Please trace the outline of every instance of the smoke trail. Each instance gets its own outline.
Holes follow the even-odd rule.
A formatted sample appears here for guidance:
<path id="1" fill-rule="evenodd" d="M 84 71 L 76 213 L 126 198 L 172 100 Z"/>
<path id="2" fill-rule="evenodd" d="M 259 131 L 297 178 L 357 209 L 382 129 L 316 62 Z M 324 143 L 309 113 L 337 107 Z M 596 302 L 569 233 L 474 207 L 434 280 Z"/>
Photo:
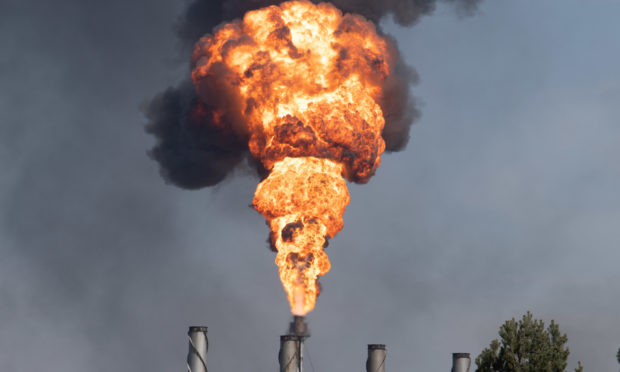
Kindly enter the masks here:
<path id="1" fill-rule="evenodd" d="M 195 189 L 214 185 L 222 180 L 245 159 L 250 159 L 247 147 L 247 136 L 234 112 L 240 112 L 229 106 L 238 102 L 224 86 L 212 86 L 198 99 L 193 86 L 187 81 L 178 86 L 170 88 L 154 97 L 147 106 L 145 112 L 148 122 L 147 131 L 155 136 L 157 141 L 149 155 L 160 164 L 160 171 L 165 180 L 182 188 Z M 409 91 L 411 86 L 417 82 L 417 73 L 402 60 L 395 41 L 388 36 L 392 55 L 396 56 L 395 68 L 385 82 L 383 89 L 384 94 L 379 103 L 385 117 L 385 126 L 382 134 L 388 152 L 400 151 L 407 146 L 411 124 L 420 115 L 416 103 Z M 209 33 L 220 23 L 240 17 L 250 10 L 281 3 L 277 0 L 193 0 L 179 19 L 176 28 L 177 37 L 185 50 L 193 46 L 201 36 Z M 384 16 L 392 15 L 397 23 L 404 25 L 414 24 L 421 16 L 432 13 L 438 0 L 333 0 L 333 4 L 344 12 L 360 14 L 376 23 Z M 480 0 L 442 0 L 455 5 L 460 12 L 472 12 Z M 212 120 L 214 110 L 224 114 L 219 125 Z M 250 160 L 259 173 L 263 174 L 262 166 L 257 162 Z"/>

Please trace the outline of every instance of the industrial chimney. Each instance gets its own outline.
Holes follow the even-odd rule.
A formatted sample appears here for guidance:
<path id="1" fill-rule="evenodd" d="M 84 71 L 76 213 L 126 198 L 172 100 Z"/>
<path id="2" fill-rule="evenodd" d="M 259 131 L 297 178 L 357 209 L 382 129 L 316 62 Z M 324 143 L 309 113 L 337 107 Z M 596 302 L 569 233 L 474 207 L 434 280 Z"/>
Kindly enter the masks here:
<path id="1" fill-rule="evenodd" d="M 280 372 L 302 372 L 303 366 L 303 345 L 304 339 L 310 337 L 310 332 L 303 316 L 295 316 L 289 326 L 289 334 L 281 336 L 280 341 L 281 344 L 278 358 L 280 365 Z"/>
<path id="2" fill-rule="evenodd" d="M 280 372 L 301 372 L 303 359 L 302 360 L 303 343 L 301 337 L 294 335 L 282 335 L 280 338 L 280 349 L 279 356 Z"/>
<path id="3" fill-rule="evenodd" d="M 385 361 L 387 352 L 386 351 L 386 346 L 383 344 L 368 344 L 368 356 L 366 364 L 366 368 L 367 372 L 385 372 Z"/>
<path id="4" fill-rule="evenodd" d="M 469 370 L 471 363 L 470 354 L 468 353 L 453 353 L 452 355 L 453 363 L 452 372 L 469 372 Z"/>
<path id="5" fill-rule="evenodd" d="M 207 327 L 203 326 L 193 326 L 189 328 L 188 334 L 189 344 L 189 349 L 187 359 L 187 366 L 188 372 L 207 372 L 206 361 L 206 356 L 208 349 Z"/>

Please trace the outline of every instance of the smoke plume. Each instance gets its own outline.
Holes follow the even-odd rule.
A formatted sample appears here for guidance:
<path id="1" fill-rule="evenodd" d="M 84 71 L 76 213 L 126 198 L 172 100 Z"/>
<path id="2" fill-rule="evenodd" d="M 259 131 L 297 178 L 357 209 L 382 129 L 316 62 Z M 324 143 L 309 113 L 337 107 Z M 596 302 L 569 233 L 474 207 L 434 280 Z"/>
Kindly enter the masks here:
<path id="1" fill-rule="evenodd" d="M 222 22 L 232 20 L 243 16 L 247 11 L 271 5 L 276 5 L 282 2 L 278 0 L 226 0 L 222 1 L 204 0 L 193 0 L 179 20 L 177 26 L 177 36 L 185 46 L 193 47 L 194 43 L 205 34 L 211 32 L 213 28 Z M 421 16 L 432 13 L 436 6 L 437 0 L 334 0 L 330 2 L 345 13 L 355 13 L 361 15 L 377 24 L 380 19 L 387 15 L 392 15 L 397 23 L 403 26 L 410 26 L 417 22 Z M 473 11 L 481 0 L 441 0 L 448 3 L 453 3 L 461 13 L 469 13 Z"/>
<path id="2" fill-rule="evenodd" d="M 149 155 L 159 163 L 162 177 L 168 182 L 187 189 L 197 189 L 214 185 L 221 181 L 246 158 L 255 167 L 259 174 L 264 175 L 264 170 L 259 162 L 252 161 L 247 148 L 247 135 L 238 122 L 241 118 L 225 117 L 226 127 L 213 122 L 213 111 L 230 113 L 239 111 L 230 106 L 238 101 L 231 98 L 226 88 L 222 86 L 213 86 L 198 99 L 195 89 L 189 80 L 158 94 L 147 105 L 145 112 L 148 122 L 147 131 L 156 137 L 157 141 Z M 397 57 L 394 69 L 383 88 L 384 94 L 380 103 L 384 115 L 385 125 L 382 134 L 388 152 L 400 151 L 405 148 L 409 140 L 410 127 L 419 114 L 416 102 L 410 94 L 410 87 L 417 82 L 417 73 L 401 59 L 395 40 L 385 35 L 391 42 L 392 54 Z M 187 51 L 204 35 L 212 32 L 218 24 L 238 18 L 250 10 L 281 3 L 277 0 L 193 0 L 177 22 L 176 33 L 183 50 Z M 333 0 L 333 4 L 345 13 L 357 13 L 376 23 L 384 16 L 392 15 L 399 25 L 412 25 L 422 16 L 435 10 L 437 0 Z M 472 12 L 480 0 L 443 0 L 455 5 L 460 12 Z"/>

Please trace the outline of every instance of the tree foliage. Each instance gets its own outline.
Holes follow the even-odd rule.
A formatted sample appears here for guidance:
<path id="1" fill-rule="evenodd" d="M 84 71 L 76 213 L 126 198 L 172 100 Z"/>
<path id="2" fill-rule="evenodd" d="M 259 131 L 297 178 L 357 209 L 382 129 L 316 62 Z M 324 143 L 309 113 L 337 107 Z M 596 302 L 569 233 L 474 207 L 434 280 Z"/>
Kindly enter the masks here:
<path id="1" fill-rule="evenodd" d="M 529 310 L 519 321 L 512 319 L 505 322 L 500 328 L 499 332 L 500 340 L 494 339 L 488 348 L 484 349 L 476 359 L 477 372 L 565 372 L 569 350 L 566 346 L 567 336 L 561 333 L 557 324 L 552 320 L 548 327 L 540 320 L 535 319 Z M 575 372 L 582 372 L 582 367 L 580 362 Z"/>

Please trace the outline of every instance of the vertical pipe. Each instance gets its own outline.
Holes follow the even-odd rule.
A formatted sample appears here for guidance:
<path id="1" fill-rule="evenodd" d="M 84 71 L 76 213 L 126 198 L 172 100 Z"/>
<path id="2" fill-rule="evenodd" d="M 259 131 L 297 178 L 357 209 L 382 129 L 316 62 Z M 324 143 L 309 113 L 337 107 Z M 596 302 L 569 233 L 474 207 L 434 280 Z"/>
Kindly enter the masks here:
<path id="1" fill-rule="evenodd" d="M 387 352 L 386 351 L 386 346 L 383 344 L 368 344 L 368 356 L 366 364 L 366 368 L 367 372 L 385 372 L 385 361 Z"/>
<path id="2" fill-rule="evenodd" d="M 189 342 L 189 349 L 187 359 L 187 366 L 188 372 L 207 372 L 206 361 L 206 356 L 208 349 L 207 327 L 201 326 L 193 326 L 189 328 L 188 334 Z"/>
<path id="3" fill-rule="evenodd" d="M 453 363 L 452 372 L 469 372 L 469 370 L 471 363 L 470 354 L 468 353 L 453 353 L 452 355 Z"/>
<path id="4" fill-rule="evenodd" d="M 280 372 L 301 372 L 300 365 L 301 365 L 302 339 L 301 337 L 294 335 L 282 335 L 280 338 L 281 343 L 280 347 L 279 356 Z"/>

